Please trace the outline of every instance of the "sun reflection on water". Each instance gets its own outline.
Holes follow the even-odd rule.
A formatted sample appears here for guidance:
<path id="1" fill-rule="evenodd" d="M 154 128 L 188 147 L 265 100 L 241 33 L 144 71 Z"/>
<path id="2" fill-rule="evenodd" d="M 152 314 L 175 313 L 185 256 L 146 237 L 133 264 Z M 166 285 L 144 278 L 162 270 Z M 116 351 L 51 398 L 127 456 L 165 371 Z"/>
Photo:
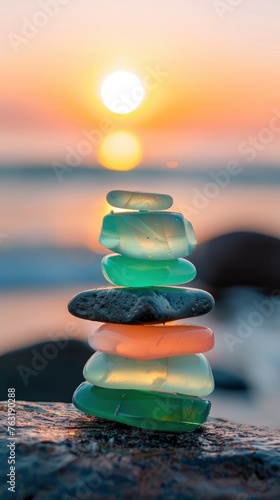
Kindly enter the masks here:
<path id="1" fill-rule="evenodd" d="M 116 131 L 105 137 L 100 145 L 98 153 L 98 161 L 106 168 L 113 170 L 125 171 L 133 169 L 140 163 L 142 155 L 142 149 L 138 139 L 133 133 L 122 131 Z"/>

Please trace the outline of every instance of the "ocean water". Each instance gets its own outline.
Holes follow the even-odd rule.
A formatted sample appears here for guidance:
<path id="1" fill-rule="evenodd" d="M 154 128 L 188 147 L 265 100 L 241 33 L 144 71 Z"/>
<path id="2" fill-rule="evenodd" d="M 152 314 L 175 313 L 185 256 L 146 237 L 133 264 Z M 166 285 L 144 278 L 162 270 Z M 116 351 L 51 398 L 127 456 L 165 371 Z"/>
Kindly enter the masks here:
<path id="1" fill-rule="evenodd" d="M 0 168 L 1 232 L 1 248 L 40 247 L 61 247 L 65 248 L 84 247 L 100 253 L 105 251 L 98 243 L 98 237 L 103 216 L 111 210 L 105 199 L 106 193 L 112 189 L 136 189 L 144 191 L 166 192 L 172 195 L 174 199 L 173 209 L 182 213 L 191 221 L 195 229 L 199 243 L 219 234 L 238 229 L 253 230 L 280 236 L 280 226 L 277 215 L 280 205 L 279 193 L 280 179 L 280 170 L 275 168 L 244 168 L 239 175 L 224 179 L 225 171 L 216 171 L 216 182 L 211 176 L 211 168 L 206 170 L 154 169 L 135 170 L 128 172 L 115 172 L 103 169 L 78 168 L 58 178 L 52 168 Z"/>
<path id="2" fill-rule="evenodd" d="M 193 224 L 199 244 L 218 235 L 237 230 L 255 231 L 280 237 L 279 211 L 280 207 L 280 170 L 275 168 L 244 168 L 239 176 L 231 177 L 227 185 L 222 186 L 223 176 L 220 170 L 219 185 L 209 174 L 210 169 L 171 170 L 141 169 L 123 173 L 119 173 L 98 169 L 76 169 L 59 179 L 51 168 L 0 168 L 0 190 L 1 210 L 0 233 L 0 289 L 1 309 L 0 314 L 1 328 L 0 349 L 2 353 L 72 331 L 75 337 L 85 340 L 97 324 L 72 317 L 67 310 L 67 304 L 71 297 L 83 289 L 107 285 L 100 270 L 100 261 L 106 250 L 99 245 L 98 240 L 102 217 L 111 210 L 105 200 L 106 193 L 112 189 L 131 189 L 170 193 L 174 198 L 174 210 L 183 213 Z M 216 391 L 210 398 L 213 402 L 212 415 L 231 419 L 238 422 L 279 427 L 280 407 L 279 399 L 280 381 L 280 306 L 268 317 L 264 317 L 261 325 L 252 329 L 252 333 L 246 338 L 238 337 L 238 318 L 248 318 L 253 311 L 255 302 L 264 300 L 254 290 L 232 290 L 227 299 L 227 313 L 223 314 L 223 304 L 217 304 L 216 310 L 204 317 L 191 320 L 197 324 L 205 324 L 214 330 L 216 338 L 216 348 L 207 355 L 212 366 L 240 376 L 250 388 L 250 391 Z M 240 340 L 230 349 L 225 339 L 228 332 Z"/>

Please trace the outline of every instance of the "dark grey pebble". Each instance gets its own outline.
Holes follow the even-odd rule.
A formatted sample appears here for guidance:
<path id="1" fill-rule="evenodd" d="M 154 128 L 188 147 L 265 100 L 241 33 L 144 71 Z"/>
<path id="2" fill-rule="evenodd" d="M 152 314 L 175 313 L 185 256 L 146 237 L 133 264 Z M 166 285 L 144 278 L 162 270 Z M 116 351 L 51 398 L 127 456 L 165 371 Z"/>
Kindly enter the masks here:
<path id="1" fill-rule="evenodd" d="M 214 306 L 214 299 L 209 293 L 198 289 L 175 287 L 159 287 L 139 288 L 109 287 L 107 288 L 99 288 L 81 292 L 73 298 L 68 305 L 68 309 L 70 313 L 77 317 L 93 321 L 126 324 L 164 323 L 170 321 L 178 320 L 183 318 L 194 317 L 208 313 Z"/>

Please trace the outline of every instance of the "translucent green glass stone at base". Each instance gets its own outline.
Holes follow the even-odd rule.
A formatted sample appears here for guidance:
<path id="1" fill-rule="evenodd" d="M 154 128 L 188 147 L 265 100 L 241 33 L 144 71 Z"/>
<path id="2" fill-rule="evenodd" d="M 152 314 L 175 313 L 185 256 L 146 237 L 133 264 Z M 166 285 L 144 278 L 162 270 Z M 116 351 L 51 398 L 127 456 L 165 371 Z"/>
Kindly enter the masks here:
<path id="1" fill-rule="evenodd" d="M 134 210 L 162 210 L 167 209 L 171 207 L 173 203 L 173 199 L 170 195 L 162 194 L 150 193 L 133 191 L 115 190 L 108 193 L 106 197 L 107 201 L 111 206 L 125 209 Z"/>
<path id="2" fill-rule="evenodd" d="M 203 424 L 207 419 L 211 406 L 210 402 L 202 399 L 189 396 L 184 396 L 172 394 L 164 394 L 157 392 L 150 392 L 130 390 L 106 389 L 94 386 L 87 382 L 83 382 L 76 390 L 73 396 L 73 403 L 77 408 L 85 413 L 98 417 L 137 427 L 148 430 L 178 432 L 187 432 L 195 430 Z"/>
<path id="3" fill-rule="evenodd" d="M 99 240 L 102 245 L 110 250 L 125 256 L 138 259 L 169 260 L 187 256 L 193 251 L 196 245 L 196 239 L 193 228 L 190 222 L 185 219 L 182 214 L 178 213 L 159 211 L 151 211 L 149 212 L 128 212 L 109 214 L 104 217 L 100 238 Z"/>
<path id="4" fill-rule="evenodd" d="M 108 255 L 103 258 L 101 266 L 103 274 L 108 281 L 112 283 L 120 286 L 141 287 L 157 285 L 174 285 L 188 282 L 194 279 L 196 275 L 196 270 L 194 265 L 188 261 L 183 259 L 165 260 L 154 260 L 132 259 L 128 257 L 119 255 Z"/>

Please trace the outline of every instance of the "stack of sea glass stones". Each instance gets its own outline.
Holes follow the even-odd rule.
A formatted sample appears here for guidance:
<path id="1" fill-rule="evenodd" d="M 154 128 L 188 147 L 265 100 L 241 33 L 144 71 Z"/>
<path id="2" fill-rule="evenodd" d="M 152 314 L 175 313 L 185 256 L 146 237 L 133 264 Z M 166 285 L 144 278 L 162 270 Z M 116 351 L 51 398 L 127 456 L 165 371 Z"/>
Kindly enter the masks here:
<path id="1" fill-rule="evenodd" d="M 214 382 L 210 365 L 202 353 L 211 350 L 214 344 L 213 332 L 206 327 L 176 322 L 181 319 L 206 314 L 214 307 L 214 299 L 210 294 L 198 289 L 174 286 L 191 281 L 197 273 L 193 264 L 183 258 L 190 254 L 196 246 L 196 240 L 192 225 L 179 213 L 164 211 L 172 206 L 173 200 L 170 195 L 122 191 L 111 191 L 106 198 L 111 206 L 128 210 L 106 215 L 103 220 L 100 242 L 103 246 L 118 253 L 105 256 L 102 261 L 102 272 L 108 281 L 117 286 L 93 289 L 79 293 L 69 302 L 69 310 L 73 315 L 85 319 L 104 323 L 89 336 L 89 344 L 96 351 L 86 364 L 83 372 L 86 380 L 75 390 L 72 403 L 80 410 L 88 414 L 137 427 L 159 431 L 193 431 L 206 421 L 210 410 L 210 402 L 201 398 L 213 392 Z"/>

